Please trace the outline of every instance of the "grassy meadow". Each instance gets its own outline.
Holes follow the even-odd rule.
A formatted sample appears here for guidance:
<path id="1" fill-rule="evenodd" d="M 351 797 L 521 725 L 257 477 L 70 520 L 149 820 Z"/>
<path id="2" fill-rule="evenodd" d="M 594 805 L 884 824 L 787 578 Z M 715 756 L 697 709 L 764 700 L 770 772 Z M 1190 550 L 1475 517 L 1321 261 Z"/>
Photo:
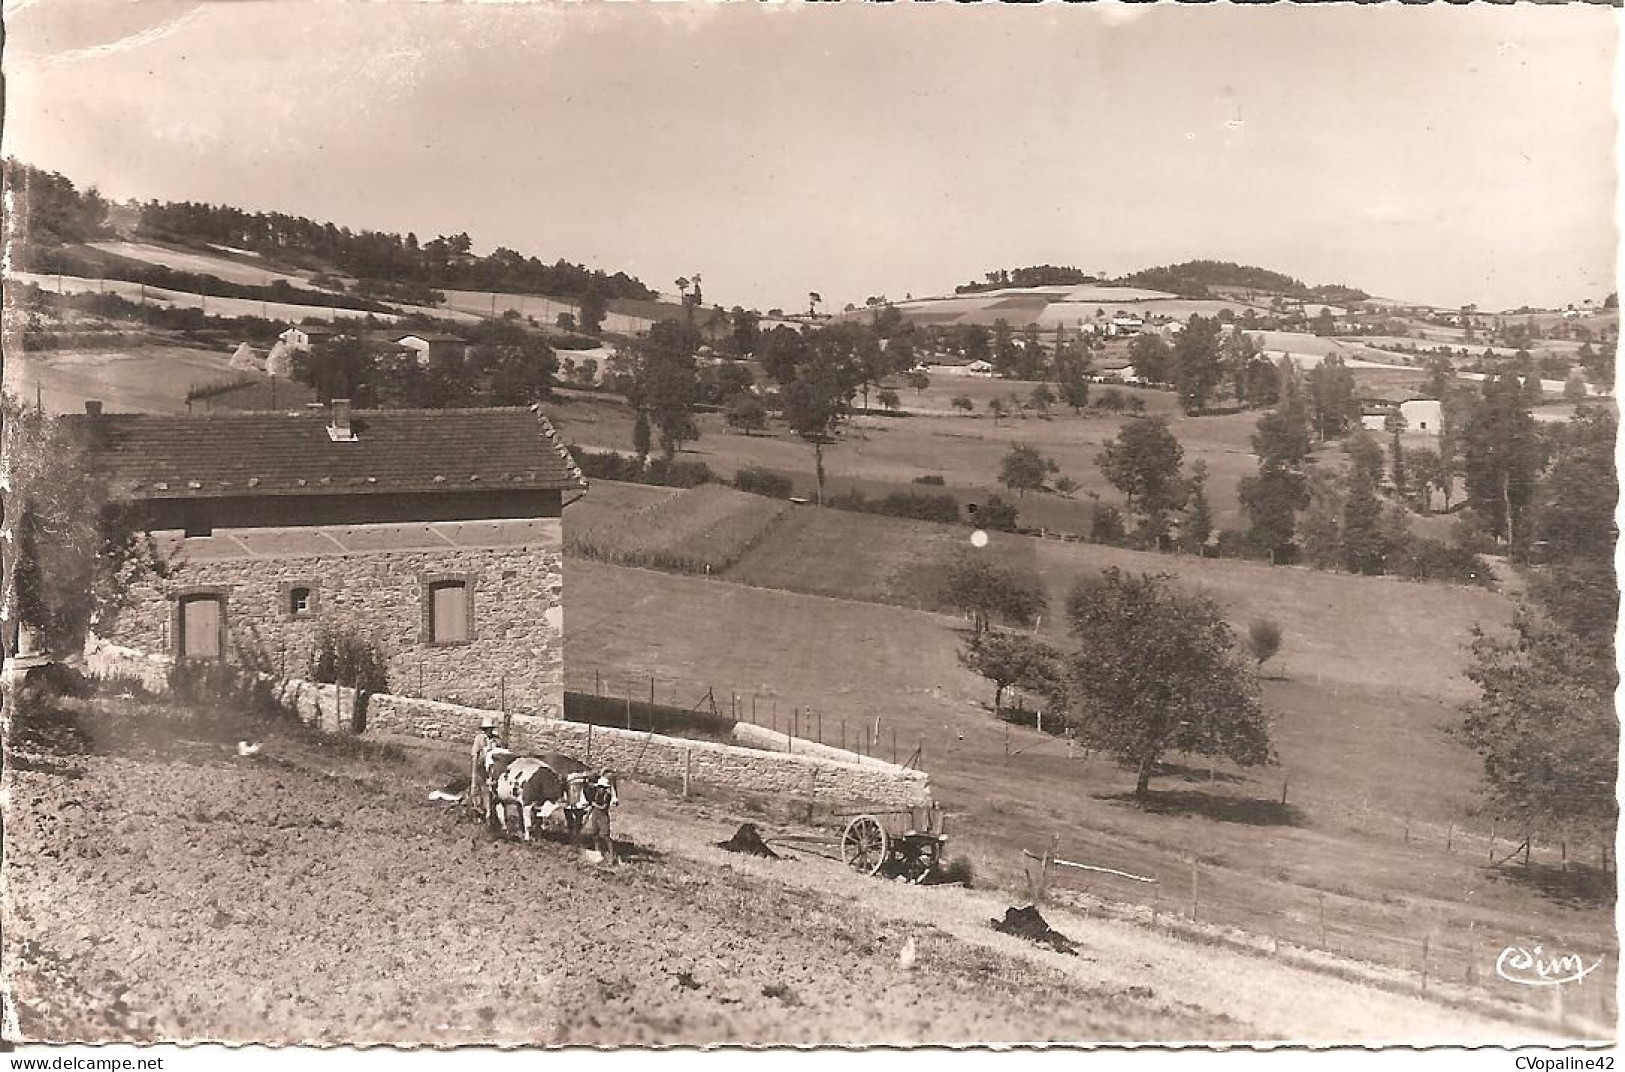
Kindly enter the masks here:
<path id="1" fill-rule="evenodd" d="M 1263 684 L 1281 766 L 1246 772 L 1172 754 L 1156 780 L 1150 809 L 1126 801 L 1133 775 L 1054 738 L 996 721 L 988 711 L 992 688 L 957 663 L 964 623 L 954 615 L 573 560 L 566 664 L 576 686 L 590 688 L 599 667 L 610 692 L 654 674 L 661 700 L 688 705 L 711 689 L 740 694 L 742 709 L 784 729 L 792 708 L 811 708 L 797 719 L 798 733 L 853 748 L 861 733 L 865 749 L 902 759 L 919 747 L 936 795 L 948 807 L 952 849 L 976 861 L 980 882 L 1020 883 L 1022 848 L 1039 852 L 1056 841 L 1064 857 L 1161 879 L 1156 887 L 1106 878 L 1062 884 L 1106 899 L 1186 914 L 1193 857 L 1199 872 L 1197 918 L 1414 971 L 1426 935 L 1435 977 L 1491 974 L 1495 950 L 1531 938 L 1604 952 L 1615 948 L 1609 908 L 1599 896 L 1541 894 L 1557 870 L 1556 846 L 1538 845 L 1533 872 L 1489 867 L 1489 825 L 1475 815 L 1478 760 L 1449 734 L 1463 690 L 1457 639 L 1480 617 L 1504 617 L 1507 608 L 1493 595 L 1449 588 L 1414 603 L 1401 598 L 1420 586 L 1335 577 L 1326 579 L 1374 589 L 1368 597 L 1295 579 L 1297 571 L 1278 571 L 1267 587 L 1260 578 L 1198 579 L 1195 571 L 1223 564 L 1193 560 L 1184 580 L 1216 590 L 1237 619 L 1283 590 L 1287 647 Z M 816 561 L 845 578 L 879 541 L 825 543 Z M 795 530 L 799 511 L 735 568 L 734 579 L 767 569 L 766 549 Z M 1570 867 L 1592 866 L 1598 845 L 1569 845 Z M 1158 569 L 1171 559 L 1138 554 L 1142 569 Z M 1383 617 L 1365 621 L 1372 605 L 1387 608 Z M 1495 845 L 1503 857 L 1513 847 L 1503 835 Z"/>

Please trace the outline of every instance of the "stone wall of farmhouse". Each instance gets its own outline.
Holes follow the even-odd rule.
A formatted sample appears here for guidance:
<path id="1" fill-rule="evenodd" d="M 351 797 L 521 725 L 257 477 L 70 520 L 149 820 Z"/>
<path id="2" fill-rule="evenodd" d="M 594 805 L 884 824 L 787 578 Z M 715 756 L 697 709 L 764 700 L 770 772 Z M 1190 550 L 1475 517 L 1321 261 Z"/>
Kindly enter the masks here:
<path id="1" fill-rule="evenodd" d="M 164 578 L 153 576 L 132 586 L 124 610 L 99 630 L 108 642 L 146 652 L 174 654 L 178 599 L 192 593 L 217 592 L 225 596 L 229 652 L 234 661 L 247 663 L 254 651 L 266 670 L 280 677 L 306 677 L 321 623 L 370 637 L 387 654 L 390 691 L 472 706 L 562 716 L 563 604 L 561 548 L 551 547 L 455 547 L 321 555 L 236 557 L 178 561 Z M 468 583 L 471 639 L 465 644 L 434 644 L 428 635 L 426 602 L 430 583 L 458 579 Z M 291 588 L 310 587 L 314 599 L 309 617 L 294 617 L 290 611 Z"/>
<path id="2" fill-rule="evenodd" d="M 927 773 L 865 758 L 826 746 L 816 756 L 703 742 L 517 714 L 512 719 L 513 747 L 527 753 L 562 752 L 629 778 L 681 783 L 686 773 L 692 784 L 841 806 L 885 808 L 924 807 L 932 801 Z M 411 697 L 375 694 L 368 700 L 367 735 L 398 735 L 446 745 L 460 758 L 467 755 L 467 747 L 487 710 Z M 305 721 L 331 732 L 349 732 L 353 690 L 289 679 L 280 685 L 281 696 Z M 86 653 L 87 671 L 94 676 L 127 675 L 150 679 L 153 690 L 163 689 L 169 657 L 149 655 L 94 640 Z"/>

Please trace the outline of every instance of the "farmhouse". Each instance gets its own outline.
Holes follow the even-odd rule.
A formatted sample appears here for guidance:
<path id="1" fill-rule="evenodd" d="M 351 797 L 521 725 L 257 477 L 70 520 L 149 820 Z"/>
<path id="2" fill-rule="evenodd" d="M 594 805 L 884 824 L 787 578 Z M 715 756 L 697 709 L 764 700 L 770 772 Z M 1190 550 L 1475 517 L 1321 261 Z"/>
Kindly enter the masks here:
<path id="1" fill-rule="evenodd" d="M 1439 435 L 1442 417 L 1440 400 L 1428 398 L 1413 398 L 1401 403 L 1399 409 L 1401 414 L 1405 419 L 1407 431 L 1415 433 L 1423 433 L 1433 436 Z"/>
<path id="2" fill-rule="evenodd" d="M 289 351 L 309 352 L 313 346 L 343 336 L 345 332 L 330 325 L 313 324 L 293 325 L 277 336 Z"/>
<path id="3" fill-rule="evenodd" d="M 345 399 L 331 405 L 297 413 L 245 412 L 196 417 L 100 413 L 99 403 L 67 421 L 114 494 L 135 505 L 165 567 L 129 583 L 122 609 L 96 627 L 102 641 L 183 660 L 220 660 L 305 677 L 322 627 L 369 639 L 385 655 L 390 691 L 476 706 L 555 716 L 562 714 L 562 509 L 586 484 L 546 417 L 532 408 L 352 411 Z"/>
<path id="4" fill-rule="evenodd" d="M 467 346 L 466 341 L 455 335 L 433 332 L 397 332 L 388 333 L 385 338 L 388 342 L 415 351 L 419 366 L 427 367 L 435 360 L 459 360 L 464 356 Z"/>

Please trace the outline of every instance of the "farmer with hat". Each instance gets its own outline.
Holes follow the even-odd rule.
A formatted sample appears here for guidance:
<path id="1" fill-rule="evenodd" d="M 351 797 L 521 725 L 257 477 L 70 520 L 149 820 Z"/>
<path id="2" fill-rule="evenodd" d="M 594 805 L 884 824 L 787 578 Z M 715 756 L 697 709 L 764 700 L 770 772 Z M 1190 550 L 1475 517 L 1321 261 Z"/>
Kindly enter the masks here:
<path id="1" fill-rule="evenodd" d="M 488 814 L 490 788 L 487 767 L 487 758 L 494 749 L 501 747 L 497 735 L 500 725 L 496 717 L 492 715 L 486 715 L 482 719 L 473 743 L 470 781 L 467 799 L 469 805 L 477 815 L 483 818 Z"/>

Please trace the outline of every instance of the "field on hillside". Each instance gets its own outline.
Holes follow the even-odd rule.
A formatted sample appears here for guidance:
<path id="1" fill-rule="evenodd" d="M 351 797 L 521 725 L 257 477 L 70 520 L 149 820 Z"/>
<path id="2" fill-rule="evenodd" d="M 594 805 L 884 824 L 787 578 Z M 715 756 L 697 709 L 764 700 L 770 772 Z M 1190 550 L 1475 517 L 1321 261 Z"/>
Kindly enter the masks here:
<path id="1" fill-rule="evenodd" d="M 1088 414 L 1080 417 L 1059 408 L 1051 418 L 1010 418 L 934 416 L 855 417 L 842 440 L 824 451 L 830 493 L 856 489 L 875 496 L 894 490 L 948 491 L 962 503 L 983 502 L 994 492 L 1017 504 L 1021 524 L 1072 532 L 1087 532 L 1094 508 L 1091 494 L 1121 507 L 1123 497 L 1102 478 L 1094 458 L 1128 418 Z M 720 414 L 701 414 L 697 419 L 704 435 L 684 450 L 681 457 L 705 462 L 723 479 L 732 479 L 739 468 L 756 464 L 791 478 L 800 496 L 812 496 L 814 485 L 812 449 L 777 426 L 770 434 L 744 435 L 727 429 Z M 1201 458 L 1210 470 L 1209 496 L 1220 525 L 1239 525 L 1236 483 L 1257 468 L 1248 443 L 1258 416 L 1246 413 L 1219 417 L 1173 418 L 1174 431 L 1184 446 L 1186 467 Z M 551 405 L 548 413 L 567 442 L 591 448 L 627 449 L 632 441 L 633 413 L 618 399 L 577 395 Z M 996 483 L 1002 457 L 1017 444 L 1030 444 L 1055 460 L 1061 473 L 1080 485 L 1070 498 L 1035 491 L 1019 498 Z M 927 474 L 944 476 L 945 488 L 918 488 L 911 481 Z M 940 391 L 950 397 L 960 389 L 939 376 L 925 394 Z M 1004 381 L 1005 390 L 1026 386 Z"/>
<path id="2" fill-rule="evenodd" d="M 694 573 L 711 573 L 724 571 L 768 535 L 792 508 L 790 503 L 741 492 L 715 484 L 707 485 L 584 525 L 574 517 L 566 535 L 566 552 L 589 558 L 624 565 L 652 567 Z"/>
<path id="3" fill-rule="evenodd" d="M 175 248 L 144 242 L 102 241 L 85 243 L 90 247 L 113 255 L 158 265 L 177 271 L 214 276 L 228 282 L 251 286 L 265 286 L 281 281 L 308 287 L 308 273 L 289 270 L 279 270 L 250 258 Z"/>
<path id="4" fill-rule="evenodd" d="M 1603 1036 L 1607 1029 L 1576 1017 L 1560 1028 L 1438 986 L 1428 998 L 1398 991 L 1346 961 L 1329 967 L 1270 961 L 1180 934 L 1196 925 L 1143 927 L 1046 903 L 1045 916 L 1081 944 L 1071 957 L 994 932 L 987 924 L 1012 903 L 999 888 L 918 887 L 862 877 L 831 861 L 783 849 L 782 837 L 817 833 L 784 817 L 785 810 L 702 791 L 697 801 L 623 776 L 615 868 L 572 855 L 558 834 L 529 846 L 482 832 L 455 807 L 425 798 L 464 762 L 460 749 L 382 747 L 222 712 L 112 696 L 23 711 L 8 742 L 5 954 L 23 1040 L 597 1045 L 844 1044 L 1253 1040 L 1488 1043 Z M 790 857 L 765 861 L 718 850 L 746 817 Z M 246 735 L 261 744 L 258 756 L 240 758 L 233 743 Z"/>
<path id="5" fill-rule="evenodd" d="M 1435 978 L 1472 979 L 1498 996 L 1520 1001 L 1528 992 L 1488 982 L 1495 951 L 1538 935 L 1556 947 L 1587 949 L 1612 964 L 1611 895 L 1546 896 L 1542 887 L 1558 888 L 1556 845 L 1537 844 L 1534 871 L 1486 867 L 1489 825 L 1473 815 L 1476 759 L 1444 731 L 1458 718 L 1451 700 L 1464 694 L 1450 657 L 1455 640 L 1495 597 L 1346 578 L 1306 578 L 1300 591 L 1287 580 L 1240 576 L 1206 581 L 1241 617 L 1262 606 L 1288 621 L 1286 651 L 1265 685 L 1266 705 L 1276 712 L 1281 767 L 1249 773 L 1170 755 L 1146 811 L 1125 801 L 1133 776 L 1050 737 L 997 723 L 987 712 L 992 688 L 958 665 L 962 621 L 951 616 L 573 561 L 567 667 L 590 682 L 593 669 L 654 674 L 663 695 L 685 703 L 709 689 L 754 698 L 762 720 L 810 705 L 800 730 L 850 747 L 860 734 L 882 756 L 920 751 L 937 795 L 951 811 L 950 833 L 985 872 L 1019 880 L 1022 848 L 1040 851 L 1057 838 L 1063 857 L 1163 878 L 1165 911 L 1184 911 L 1194 856 L 1199 876 L 1201 918 L 1415 972 L 1427 939 Z M 1600 844 L 1569 845 L 1569 866 L 1581 889 L 1613 888 L 1592 867 Z M 1150 904 L 1155 888 L 1099 879 L 1083 887 L 1108 901 Z M 1319 586 L 1321 581 L 1372 585 L 1365 600 Z M 1146 569 L 1172 560 L 1140 555 Z M 1498 857 L 1513 848 L 1502 835 Z"/>
<path id="6" fill-rule="evenodd" d="M 108 412 L 187 413 L 186 394 L 192 387 L 236 382 L 247 374 L 229 367 L 230 354 L 178 345 L 147 344 L 120 351 L 106 350 L 23 352 L 19 347 L 8 350 L 4 371 L 4 389 L 31 403 L 38 397 L 47 413 L 83 412 L 85 400 L 100 399 Z"/>
<path id="7" fill-rule="evenodd" d="M 1460 671 L 1473 625 L 1497 628 L 1510 622 L 1510 607 L 1500 595 L 1485 589 L 1377 578 L 1237 560 L 1139 552 L 1099 544 L 1064 542 L 993 532 L 985 549 L 972 549 L 968 527 L 809 507 L 792 510 L 720 576 L 727 581 L 835 598 L 883 603 L 929 611 L 950 612 L 942 594 L 943 572 L 956 557 L 972 554 L 1042 577 L 1051 607 L 1040 627 L 1058 642 L 1066 640 L 1065 603 L 1077 580 L 1107 568 L 1166 574 L 1215 600 L 1238 631 L 1259 617 L 1280 621 L 1286 640 L 1270 669 L 1286 678 L 1376 694 L 1396 694 L 1452 703 L 1473 695 Z M 583 503 L 604 495 L 592 524 L 596 531 L 615 527 L 616 502 L 630 486 L 598 481 Z M 660 501 L 659 512 L 704 513 L 702 501 L 680 506 L 699 488 Z M 622 524 L 652 541 L 657 536 L 638 513 L 627 513 Z M 671 545 L 687 539 L 681 526 L 671 528 Z M 1392 674 L 1371 672 L 1373 667 L 1395 668 Z"/>
<path id="8" fill-rule="evenodd" d="M 74 294 L 103 292 L 117 295 L 130 301 L 168 304 L 175 308 L 198 308 L 210 316 L 231 317 L 253 317 L 292 322 L 309 319 L 329 321 L 341 316 L 360 318 L 371 316 L 389 323 L 399 318 L 396 314 L 368 312 L 344 306 L 342 297 L 335 296 L 335 305 L 309 305 L 252 299 L 202 295 L 113 279 L 95 279 L 64 275 L 12 272 L 5 277 L 8 284 L 32 284 L 51 292 Z"/>
<path id="9" fill-rule="evenodd" d="M 441 308 L 457 319 L 480 319 L 495 315 L 499 317 L 510 311 L 527 318 L 534 318 L 538 324 L 552 326 L 561 312 L 576 316 L 579 303 L 569 299 L 535 295 L 483 291 L 441 290 L 447 300 Z M 650 319 L 611 311 L 606 313 L 601 326 L 605 331 L 629 335 L 646 333 L 654 322 Z"/>

